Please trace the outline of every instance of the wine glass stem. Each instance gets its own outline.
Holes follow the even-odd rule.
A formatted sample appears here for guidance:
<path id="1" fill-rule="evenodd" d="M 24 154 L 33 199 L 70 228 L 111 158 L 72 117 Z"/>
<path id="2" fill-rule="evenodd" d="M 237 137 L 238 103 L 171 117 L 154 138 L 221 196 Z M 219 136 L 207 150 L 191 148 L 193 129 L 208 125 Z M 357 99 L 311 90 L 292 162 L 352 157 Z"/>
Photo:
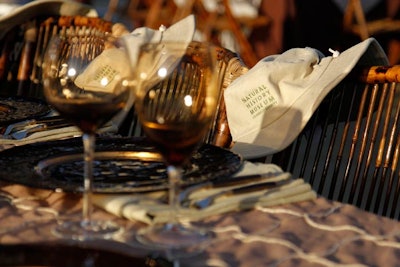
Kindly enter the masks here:
<path id="1" fill-rule="evenodd" d="M 82 212 L 83 222 L 86 225 L 90 224 L 92 215 L 92 197 L 93 175 L 93 165 L 95 146 L 95 135 L 93 134 L 84 133 L 82 137 L 83 142 L 84 154 L 84 180 L 83 203 L 83 208 Z"/>
<path id="2" fill-rule="evenodd" d="M 175 166 L 168 166 L 167 169 L 168 176 L 169 182 L 169 204 L 171 208 L 170 217 L 169 223 L 174 224 L 178 223 L 178 218 L 180 206 L 179 197 L 180 189 L 180 185 L 183 171 L 181 167 Z"/>

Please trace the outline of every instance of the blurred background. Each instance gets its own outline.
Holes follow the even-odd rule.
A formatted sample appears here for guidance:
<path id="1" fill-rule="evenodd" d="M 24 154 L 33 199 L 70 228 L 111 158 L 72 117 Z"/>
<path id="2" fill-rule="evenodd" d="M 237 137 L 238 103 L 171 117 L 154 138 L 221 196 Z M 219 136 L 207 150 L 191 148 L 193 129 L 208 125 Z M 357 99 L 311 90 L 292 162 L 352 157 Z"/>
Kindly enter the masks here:
<path id="1" fill-rule="evenodd" d="M 342 51 L 368 37 L 373 36 L 378 40 L 387 53 L 391 64 L 397 64 L 400 60 L 400 21 L 397 22 L 400 0 L 231 0 L 84 0 L 71 0 L 91 5 L 96 9 L 100 16 L 112 21 L 124 23 L 131 30 L 137 27 L 144 26 L 156 28 L 161 24 L 168 26 L 186 14 L 195 13 L 197 17 L 197 24 L 200 30 L 205 33 L 205 39 L 209 39 L 241 54 L 247 65 L 251 66 L 264 57 L 269 55 L 281 53 L 289 48 L 298 47 L 314 47 L 326 55 L 330 55 L 329 48 Z M 9 12 L 9 8 L 31 2 L 26 0 L 0 0 L 0 15 Z M 370 26 L 366 25 L 371 21 L 386 22 Z M 383 29 L 376 29 L 379 25 Z"/>

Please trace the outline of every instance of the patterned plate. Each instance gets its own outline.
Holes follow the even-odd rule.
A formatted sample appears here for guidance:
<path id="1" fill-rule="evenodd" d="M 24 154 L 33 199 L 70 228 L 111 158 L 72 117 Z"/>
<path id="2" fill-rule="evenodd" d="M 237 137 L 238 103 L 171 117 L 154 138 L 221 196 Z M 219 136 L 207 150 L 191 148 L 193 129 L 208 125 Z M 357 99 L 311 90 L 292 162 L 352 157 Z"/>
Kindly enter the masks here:
<path id="1" fill-rule="evenodd" d="M 66 140 L 33 144 L 11 148 L 0 153 L 0 180 L 41 188 L 70 192 L 81 192 L 83 184 L 82 142 L 80 137 Z M 94 192 L 103 193 L 126 193 L 162 190 L 167 188 L 167 181 L 166 168 L 159 154 L 152 145 L 143 138 L 103 138 L 96 141 L 96 159 L 94 165 Z M 242 164 L 242 158 L 228 150 L 210 145 L 203 145 L 192 157 L 189 164 L 184 169 L 183 185 L 187 186 L 210 180 L 225 179 L 229 177 L 240 169 Z"/>
<path id="2" fill-rule="evenodd" d="M 0 126 L 5 126 L 12 123 L 28 119 L 31 119 L 43 116 L 50 112 L 50 107 L 43 101 L 34 99 L 18 97 L 0 97 Z"/>

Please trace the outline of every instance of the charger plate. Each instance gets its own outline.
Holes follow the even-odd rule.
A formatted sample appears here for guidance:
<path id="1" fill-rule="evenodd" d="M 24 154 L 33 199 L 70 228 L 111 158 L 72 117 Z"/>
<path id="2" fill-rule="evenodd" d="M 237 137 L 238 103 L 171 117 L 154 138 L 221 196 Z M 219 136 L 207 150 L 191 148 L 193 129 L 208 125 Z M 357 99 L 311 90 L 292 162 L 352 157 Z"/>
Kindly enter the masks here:
<path id="1" fill-rule="evenodd" d="M 20 97 L 0 97 L 0 126 L 5 126 L 12 123 L 28 119 L 31 119 L 43 116 L 49 113 L 51 110 L 47 103 L 43 101 L 36 99 Z"/>
<path id="2" fill-rule="evenodd" d="M 81 138 L 73 138 L 65 140 L 39 143 L 11 148 L 0 153 L 0 180 L 26 185 L 31 187 L 49 189 L 67 192 L 82 192 L 83 188 L 83 151 Z M 168 187 L 166 167 L 162 160 L 161 156 L 151 144 L 144 138 L 128 138 L 101 138 L 96 141 L 96 149 L 94 167 L 94 193 L 128 193 L 164 190 Z M 183 186 L 188 186 L 207 181 L 225 179 L 230 177 L 241 168 L 243 161 L 240 156 L 228 150 L 205 144 L 192 156 L 190 161 L 184 168 Z"/>

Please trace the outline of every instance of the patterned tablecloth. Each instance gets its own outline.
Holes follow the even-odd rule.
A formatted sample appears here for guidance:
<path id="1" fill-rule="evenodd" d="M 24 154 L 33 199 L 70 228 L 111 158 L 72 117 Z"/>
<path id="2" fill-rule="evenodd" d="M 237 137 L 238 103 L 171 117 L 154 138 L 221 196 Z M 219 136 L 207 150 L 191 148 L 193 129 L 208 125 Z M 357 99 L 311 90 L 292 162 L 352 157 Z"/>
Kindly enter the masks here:
<path id="1" fill-rule="evenodd" d="M 181 266 L 348 266 L 400 266 L 400 222 L 365 212 L 355 207 L 318 197 L 316 200 L 267 208 L 260 208 L 250 211 L 214 216 L 200 222 L 202 226 L 208 227 L 216 232 L 216 238 L 205 249 L 202 253 L 181 260 Z M 55 225 L 57 215 L 80 215 L 81 196 L 36 189 L 0 182 L 0 244 L 16 244 L 44 241 L 58 241 L 50 232 L 51 227 Z M 91 244 L 122 253 L 142 256 L 150 253 L 133 242 L 103 241 Z M 132 233 L 145 225 L 118 218 L 99 209 L 95 209 L 94 216 L 118 222 L 125 227 L 127 233 Z M 59 212 L 68 210 L 68 214 Z"/>

